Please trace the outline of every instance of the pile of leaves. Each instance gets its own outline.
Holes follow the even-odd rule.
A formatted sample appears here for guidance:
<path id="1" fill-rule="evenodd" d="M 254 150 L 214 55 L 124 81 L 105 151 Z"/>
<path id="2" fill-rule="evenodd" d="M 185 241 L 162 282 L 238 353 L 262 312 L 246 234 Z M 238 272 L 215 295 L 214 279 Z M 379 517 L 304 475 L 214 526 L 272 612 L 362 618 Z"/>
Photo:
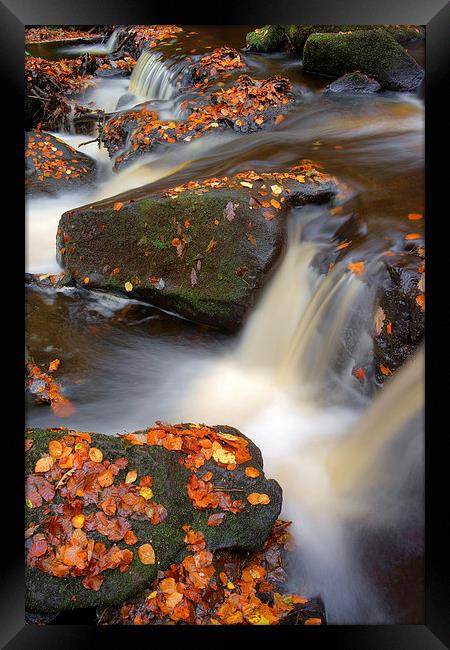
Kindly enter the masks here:
<path id="1" fill-rule="evenodd" d="M 183 31 L 181 27 L 174 25 L 137 25 L 126 29 L 119 37 L 121 44 L 118 49 L 123 53 L 128 52 L 133 58 L 138 59 L 141 53 L 145 50 L 151 49 L 164 43 L 169 42 L 177 37 L 177 34 Z"/>
<path id="2" fill-rule="evenodd" d="M 299 184 L 302 185 L 309 181 L 323 183 L 330 181 L 330 176 L 320 171 L 321 165 L 308 160 L 303 160 L 286 172 L 256 172 L 251 170 L 238 173 L 230 177 L 226 176 L 218 178 L 212 178 L 201 181 L 190 181 L 182 185 L 165 190 L 164 195 L 170 197 L 175 198 L 186 191 L 194 191 L 199 194 L 207 192 L 211 189 L 224 187 L 229 188 L 247 188 L 249 192 L 249 204 L 252 209 L 260 211 L 265 220 L 272 220 L 283 207 L 283 204 L 294 191 L 299 189 Z M 224 210 L 224 217 L 231 222 L 234 218 L 234 205 L 229 201 Z"/>
<path id="3" fill-rule="evenodd" d="M 141 564 L 156 564 L 154 548 L 147 542 L 139 544 L 139 539 L 132 529 L 133 520 L 146 519 L 156 526 L 167 518 L 167 510 L 155 501 L 152 489 L 154 478 L 148 475 L 138 477 L 137 470 L 129 469 L 125 475 L 128 464 L 127 458 L 116 458 L 113 462 L 104 458 L 101 450 L 91 445 L 92 440 L 89 433 L 68 431 L 65 435 L 48 443 L 48 454 L 37 460 L 33 473 L 26 478 L 26 506 L 31 509 L 40 507 L 46 501 L 45 516 L 40 522 L 31 522 L 26 532 L 27 565 L 60 578 L 69 577 L 83 577 L 82 585 L 87 589 L 98 591 L 104 579 L 103 573 L 107 570 L 118 569 L 122 572 L 127 571 L 136 553 Z M 119 547 L 116 543 L 121 541 L 134 550 Z M 99 534 L 113 544 L 99 541 Z"/>
<path id="4" fill-rule="evenodd" d="M 203 535 L 188 526 L 182 527 L 186 534 L 184 540 L 190 553 L 180 564 L 174 564 L 166 571 L 160 573 L 149 589 L 132 601 L 125 603 L 118 611 L 105 610 L 98 615 L 104 624 L 141 625 L 155 624 L 236 625 L 274 625 L 284 623 L 319 625 L 325 622 L 322 609 L 317 602 L 292 593 L 282 593 L 281 587 L 288 577 L 284 568 L 286 552 L 293 547 L 288 528 L 291 523 L 277 520 L 267 541 L 261 551 L 246 554 L 221 550 L 214 554 L 207 550 Z"/>
<path id="5" fill-rule="evenodd" d="M 232 128 L 240 132 L 246 132 L 260 129 L 267 123 L 273 122 L 277 124 L 284 120 L 282 113 L 292 101 L 290 81 L 280 76 L 264 80 L 256 80 L 246 75 L 241 75 L 232 87 L 212 93 L 202 105 L 193 107 L 186 120 L 178 122 L 160 120 L 157 114 L 144 106 L 140 111 L 126 111 L 109 120 L 100 134 L 100 138 L 107 148 L 111 157 L 121 150 L 125 151 L 115 159 L 115 168 L 131 160 L 138 154 L 143 154 L 149 151 L 156 145 L 178 142 L 188 142 L 201 136 L 210 129 L 219 128 Z"/>
<path id="6" fill-rule="evenodd" d="M 168 450 L 181 453 L 180 463 L 193 472 L 188 481 L 187 488 L 188 495 L 195 509 L 221 509 L 222 513 L 212 514 L 208 521 L 208 525 L 214 526 L 221 525 L 226 511 L 237 513 L 244 510 L 244 505 L 240 499 L 233 500 L 229 493 L 219 490 L 212 482 L 213 474 L 210 470 L 199 478 L 196 473 L 211 458 L 218 466 L 230 471 L 234 471 L 238 465 L 251 460 L 251 455 L 248 449 L 248 441 L 242 437 L 220 431 L 216 431 L 205 425 L 190 424 L 186 426 L 180 424 L 172 425 L 159 422 L 143 434 L 132 433 L 124 435 L 124 439 L 135 445 L 161 446 Z M 270 499 L 267 495 L 252 493 L 246 498 L 251 505 L 262 505 L 270 503 Z M 255 478 L 261 473 L 255 468 L 250 467 L 245 470 L 247 476 Z"/>
<path id="7" fill-rule="evenodd" d="M 117 70 L 124 71 L 130 74 L 137 62 L 133 57 L 126 55 L 123 58 L 115 60 L 110 60 L 106 63 L 104 63 L 97 68 L 97 73 L 107 70 Z"/>
<path id="8" fill-rule="evenodd" d="M 56 416 L 61 417 L 70 417 L 75 411 L 75 409 L 70 401 L 62 395 L 60 384 L 56 383 L 51 374 L 57 370 L 59 366 L 59 360 L 57 359 L 51 362 L 47 372 L 43 370 L 29 357 L 26 360 L 26 386 L 31 395 L 39 402 L 48 403 Z"/>
<path id="9" fill-rule="evenodd" d="M 38 88 L 40 92 L 49 95 L 56 92 L 68 96 L 74 96 L 87 88 L 91 83 L 92 74 L 98 66 L 96 57 L 89 55 L 83 55 L 85 56 L 73 59 L 63 59 L 55 61 L 51 61 L 37 57 L 26 57 L 25 64 L 25 75 L 28 87 L 32 89 Z"/>
<path id="10" fill-rule="evenodd" d="M 211 53 L 204 55 L 197 61 L 188 68 L 189 79 L 190 83 L 194 84 L 194 88 L 202 87 L 218 77 L 227 77 L 231 71 L 244 68 L 245 64 L 239 52 L 233 48 L 226 46 L 214 49 Z"/>
<path id="11" fill-rule="evenodd" d="M 92 167 L 86 166 L 85 158 L 80 156 L 79 152 L 61 140 L 48 134 L 35 131 L 28 135 L 26 141 L 25 156 L 27 164 L 27 172 L 31 172 L 35 174 L 38 181 L 42 181 L 46 178 L 50 178 L 63 181 L 65 186 L 66 183 L 74 183 L 82 176 L 92 172 Z M 64 151 L 58 147 L 58 142 L 63 146 Z M 27 178 L 25 178 L 25 185 L 31 181 Z M 68 157 L 69 153 L 73 154 L 73 158 Z"/>
<path id="12" fill-rule="evenodd" d="M 61 40 L 79 38 L 100 38 L 102 35 L 89 32 L 67 29 L 60 27 L 50 29 L 44 26 L 40 27 L 26 28 L 25 32 L 26 36 L 25 43 L 32 43 L 56 40 Z"/>

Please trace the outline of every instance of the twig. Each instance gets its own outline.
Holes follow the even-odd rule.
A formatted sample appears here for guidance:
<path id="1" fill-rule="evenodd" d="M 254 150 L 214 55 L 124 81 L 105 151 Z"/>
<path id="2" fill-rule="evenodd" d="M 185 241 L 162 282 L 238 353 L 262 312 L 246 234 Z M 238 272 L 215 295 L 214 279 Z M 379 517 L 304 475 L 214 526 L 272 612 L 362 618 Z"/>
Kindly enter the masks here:
<path id="1" fill-rule="evenodd" d="M 84 146 L 91 143 L 98 142 L 99 142 L 99 138 L 98 137 L 94 139 L 81 143 L 78 146 L 78 148 L 82 146 Z"/>

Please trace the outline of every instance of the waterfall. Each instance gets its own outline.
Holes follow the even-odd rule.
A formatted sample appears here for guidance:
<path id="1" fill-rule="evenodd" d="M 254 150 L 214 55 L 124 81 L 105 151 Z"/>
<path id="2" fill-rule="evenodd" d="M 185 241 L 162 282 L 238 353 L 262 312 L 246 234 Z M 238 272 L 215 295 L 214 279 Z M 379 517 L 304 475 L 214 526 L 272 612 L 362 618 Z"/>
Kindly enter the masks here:
<path id="1" fill-rule="evenodd" d="M 368 576 L 369 572 L 358 551 L 373 531 L 403 530 L 409 526 L 420 532 L 423 524 L 421 505 L 423 432 L 423 352 L 419 351 L 414 358 L 393 376 L 372 403 L 358 391 L 358 382 L 351 372 L 357 354 L 371 351 L 371 341 L 367 331 L 374 312 L 374 283 L 365 283 L 338 265 L 324 277 L 317 274 L 310 265 L 319 246 L 302 240 L 302 221 L 320 208 L 302 208 L 302 220 L 293 224 L 286 254 L 246 325 L 234 352 L 224 357 L 188 388 L 187 398 L 181 409 L 182 421 L 232 424 L 250 436 L 262 450 L 267 475 L 278 480 L 283 488 L 283 517 L 293 520 L 293 531 L 298 544 L 297 565 L 292 587 L 308 596 L 320 593 L 324 600 L 330 622 L 376 623 L 389 622 L 389 608 Z M 377 268 L 377 261 L 366 267 L 366 273 Z"/>
<path id="2" fill-rule="evenodd" d="M 172 75 L 168 67 L 162 61 L 161 55 L 148 51 L 144 51 L 140 56 L 134 68 L 131 76 L 128 91 L 134 95 L 148 99 L 169 100 L 175 95 L 176 89 L 173 83 Z"/>

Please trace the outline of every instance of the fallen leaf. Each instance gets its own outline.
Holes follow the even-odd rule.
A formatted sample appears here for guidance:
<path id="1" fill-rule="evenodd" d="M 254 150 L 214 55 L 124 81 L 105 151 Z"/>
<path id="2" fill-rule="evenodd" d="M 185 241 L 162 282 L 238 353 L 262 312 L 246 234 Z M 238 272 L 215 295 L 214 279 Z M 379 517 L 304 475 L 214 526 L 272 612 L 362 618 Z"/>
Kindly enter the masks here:
<path id="1" fill-rule="evenodd" d="M 90 460 L 96 463 L 101 463 L 103 459 L 103 454 L 101 450 L 95 447 L 91 447 L 89 451 L 89 456 Z"/>
<path id="2" fill-rule="evenodd" d="M 248 494 L 247 499 L 251 505 L 265 505 L 270 503 L 270 498 L 267 494 L 261 493 L 255 493 Z"/>
<path id="3" fill-rule="evenodd" d="M 153 548 L 151 544 L 145 543 L 138 548 L 138 555 L 140 560 L 142 564 L 147 565 L 151 565 L 155 564 L 155 553 Z"/>
<path id="4" fill-rule="evenodd" d="M 85 518 L 83 514 L 79 514 L 72 517 L 71 521 L 74 528 L 79 529 L 83 528 L 85 522 Z"/>
<path id="5" fill-rule="evenodd" d="M 116 211 L 120 211 L 123 206 L 123 203 L 121 202 L 116 202 L 115 204 L 114 202 L 113 210 Z"/>
<path id="6" fill-rule="evenodd" d="M 415 220 L 419 220 L 423 218 L 423 215 L 419 213 L 409 213 L 407 216 L 408 219 L 413 221 Z"/>
<path id="7" fill-rule="evenodd" d="M 408 233 L 410 234 L 406 234 L 404 237 L 405 240 L 412 240 L 421 239 L 421 235 L 418 233 Z"/>
<path id="8" fill-rule="evenodd" d="M 352 263 L 347 264 L 347 268 L 353 273 L 357 275 L 361 275 L 364 271 L 365 269 L 365 265 L 363 261 Z"/>
<path id="9" fill-rule="evenodd" d="M 379 366 L 380 370 L 383 375 L 387 376 L 392 374 L 392 371 L 387 367 L 382 364 L 379 364 Z"/>
<path id="10" fill-rule="evenodd" d="M 34 470 L 35 473 L 44 473 L 50 470 L 54 463 L 54 458 L 50 456 L 45 456 L 47 457 L 40 458 L 36 463 Z"/>
<path id="11" fill-rule="evenodd" d="M 137 478 L 137 471 L 135 470 L 129 470 L 125 478 L 125 484 L 130 484 L 135 482 Z"/>
<path id="12" fill-rule="evenodd" d="M 375 324 L 375 329 L 377 336 L 381 333 L 386 316 L 384 311 L 381 306 L 379 306 L 376 311 L 374 320 Z"/>
<path id="13" fill-rule="evenodd" d="M 229 222 L 233 221 L 235 217 L 235 213 L 234 208 L 232 201 L 229 201 L 226 205 L 223 213 L 225 217 Z"/>
<path id="14" fill-rule="evenodd" d="M 423 294 L 419 294 L 416 298 L 416 302 L 420 308 L 424 313 L 425 310 L 425 295 Z"/>
<path id="15" fill-rule="evenodd" d="M 206 253 L 212 253 L 216 251 L 218 246 L 218 242 L 216 240 L 212 239 L 209 243 L 206 249 Z"/>
<path id="16" fill-rule="evenodd" d="M 127 281 L 126 283 L 125 281 L 124 287 L 127 292 L 131 292 L 133 288 L 133 286 L 131 282 Z"/>
<path id="17" fill-rule="evenodd" d="M 57 370 L 60 364 L 60 360 L 59 359 L 55 359 L 49 363 L 48 372 L 52 372 Z"/>
<path id="18" fill-rule="evenodd" d="M 191 270 L 191 286 L 194 287 L 197 285 L 198 277 L 197 279 L 197 274 L 195 269 L 194 266 Z"/>
<path id="19" fill-rule="evenodd" d="M 257 468 L 249 466 L 244 469 L 246 475 L 251 478 L 256 478 L 260 475 L 260 471 Z"/>

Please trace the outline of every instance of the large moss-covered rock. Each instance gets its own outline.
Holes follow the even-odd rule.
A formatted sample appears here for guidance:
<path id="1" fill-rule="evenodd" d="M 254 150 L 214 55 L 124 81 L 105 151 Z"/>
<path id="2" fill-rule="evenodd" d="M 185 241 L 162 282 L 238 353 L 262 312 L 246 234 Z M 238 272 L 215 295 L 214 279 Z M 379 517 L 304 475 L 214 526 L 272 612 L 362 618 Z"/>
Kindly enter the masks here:
<path id="1" fill-rule="evenodd" d="M 309 36 L 316 33 L 331 33 L 355 31 L 375 29 L 379 28 L 385 31 L 393 37 L 398 42 L 403 44 L 413 40 L 424 38 L 424 31 L 419 26 L 411 25 L 314 25 L 288 25 L 285 27 L 287 44 L 302 56 L 304 46 Z"/>
<path id="2" fill-rule="evenodd" d="M 302 205 L 312 202 L 320 203 L 331 199 L 336 187 L 332 179 L 305 164 L 284 173 L 268 173 L 242 172 L 230 178 L 212 179 L 199 183 L 194 182 L 159 193 L 133 192 L 67 212 L 61 216 L 57 237 L 58 259 L 81 286 L 124 294 L 177 313 L 194 321 L 235 329 L 241 324 L 282 251 L 286 231 L 285 208 L 289 205 Z"/>
<path id="3" fill-rule="evenodd" d="M 235 548 L 253 550 L 263 545 L 281 509 L 281 487 L 274 481 L 263 477 L 261 452 L 251 441 L 236 430 L 227 426 L 205 427 L 185 425 L 153 427 L 156 436 L 167 435 L 155 444 L 147 444 L 147 433 L 128 434 L 129 439 L 101 434 L 85 434 L 65 429 L 49 430 L 29 429 L 26 433 L 26 498 L 27 558 L 26 581 L 26 608 L 30 611 L 50 612 L 119 603 L 136 594 L 150 584 L 158 572 L 181 560 L 187 553 L 184 525 L 203 533 L 208 550 Z M 186 487 L 194 478 L 204 478 L 210 494 L 221 496 L 220 506 L 202 508 Z M 219 443 L 220 450 L 202 464 L 187 461 L 197 441 Z M 150 543 L 154 553 L 154 562 L 146 563 L 141 547 Z M 252 492 L 266 496 L 261 504 L 251 505 L 247 498 Z M 118 559 L 114 568 L 104 561 L 108 553 L 116 553 Z M 221 514 L 220 525 L 207 524 L 211 514 Z M 258 476 L 252 479 L 244 472 L 247 467 L 256 468 Z M 50 457 L 52 467 L 36 465 L 40 459 Z M 236 463 L 229 466 L 230 454 L 235 451 Z M 175 439 L 184 441 L 181 451 Z M 100 515 L 101 525 L 95 524 Z"/>
<path id="4" fill-rule="evenodd" d="M 26 166 L 25 187 L 27 193 L 56 193 L 78 188 L 83 185 L 95 182 L 96 172 L 95 161 L 49 133 L 38 131 L 32 131 L 25 134 L 25 162 Z"/>
<path id="5" fill-rule="evenodd" d="M 286 36 L 284 27 L 280 25 L 267 25 L 248 33 L 246 37 L 246 41 L 247 49 L 251 51 L 268 53 L 278 51 L 284 48 L 286 40 Z"/>
<path id="6" fill-rule="evenodd" d="M 357 31 L 343 34 L 335 33 L 316 33 L 308 37 L 304 47 L 304 57 L 303 62 L 305 71 L 328 76 L 340 76 L 349 72 L 358 70 L 374 78 L 386 89 L 402 91 L 413 90 L 418 87 L 424 77 L 424 71 L 410 55 L 385 31 L 379 30 Z"/>

